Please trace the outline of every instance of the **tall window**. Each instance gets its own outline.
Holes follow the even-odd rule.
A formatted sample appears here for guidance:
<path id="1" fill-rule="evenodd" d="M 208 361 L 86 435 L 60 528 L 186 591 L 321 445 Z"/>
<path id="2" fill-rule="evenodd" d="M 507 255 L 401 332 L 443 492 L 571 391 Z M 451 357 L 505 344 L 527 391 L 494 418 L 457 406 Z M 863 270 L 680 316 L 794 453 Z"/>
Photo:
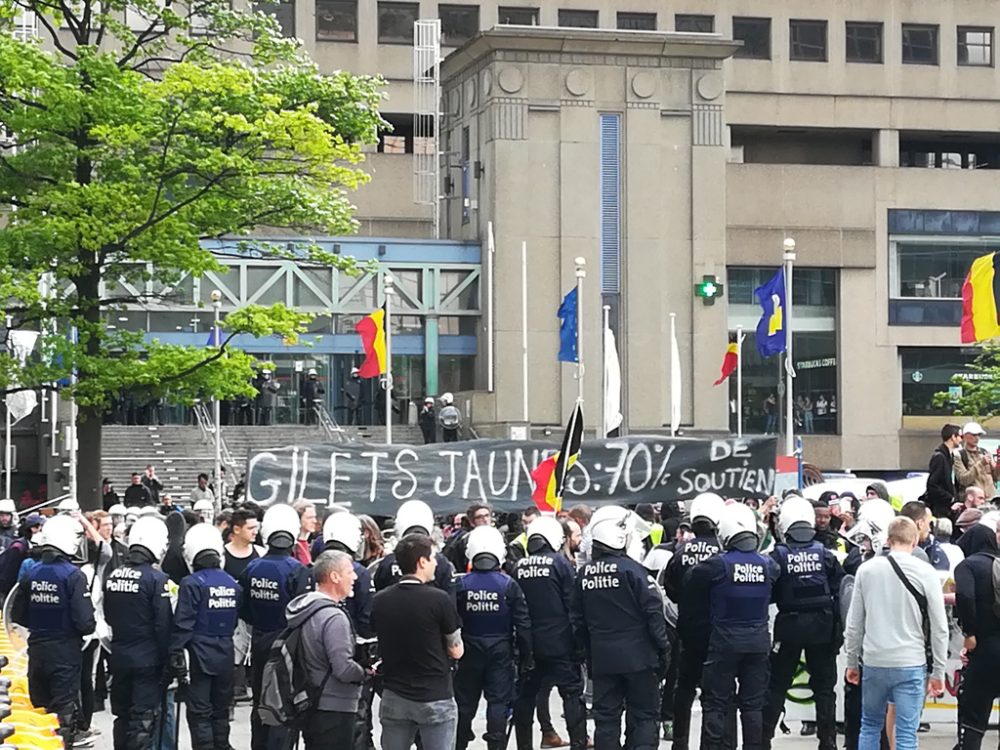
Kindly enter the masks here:
<path id="1" fill-rule="evenodd" d="M 735 57 L 747 59 L 771 59 L 771 18 L 733 17 L 733 38 L 743 42 L 743 47 L 735 52 Z"/>
<path id="2" fill-rule="evenodd" d="M 656 13 L 651 13 L 617 12 L 617 28 L 624 30 L 640 30 L 651 31 L 656 30 Z"/>
<path id="3" fill-rule="evenodd" d="M 675 14 L 675 31 L 682 32 L 709 33 L 714 32 L 714 16 L 710 15 L 680 14 Z"/>
<path id="4" fill-rule="evenodd" d="M 385 44 L 413 44 L 413 24 L 419 19 L 419 4 L 407 2 L 378 2 L 378 42 Z"/>
<path id="5" fill-rule="evenodd" d="M 254 2 L 254 10 L 263 12 L 274 16 L 280 27 L 282 35 L 286 37 L 295 37 L 295 4 L 293 0 L 284 1 L 280 0 L 277 2 Z"/>
<path id="6" fill-rule="evenodd" d="M 560 9 L 558 12 L 558 26 L 563 27 L 598 28 L 598 11 L 594 10 L 584 10 Z"/>
<path id="7" fill-rule="evenodd" d="M 952 416 L 956 405 L 962 396 L 962 385 L 951 382 L 956 375 L 963 380 L 972 381 L 989 375 L 974 370 L 971 366 L 981 351 L 977 348 L 914 347 L 900 349 L 902 369 L 902 412 L 904 416 Z M 948 393 L 947 402 L 941 406 L 935 405 L 934 400 L 937 393 Z"/>
<path id="8" fill-rule="evenodd" d="M 823 20 L 803 20 L 793 19 L 789 21 L 790 37 L 790 60 L 825 62 L 827 58 L 827 22 Z"/>
<path id="9" fill-rule="evenodd" d="M 857 22 L 847 21 L 846 26 L 846 58 L 847 62 L 883 63 L 883 24 L 875 22 Z"/>
<path id="10" fill-rule="evenodd" d="M 939 27 L 935 25 L 902 24 L 902 62 L 908 64 L 939 65 Z"/>
<path id="11" fill-rule="evenodd" d="M 358 16 L 357 9 L 357 0 L 316 0 L 316 38 L 320 41 L 356 41 Z"/>
<path id="12" fill-rule="evenodd" d="M 444 46 L 460 46 L 477 34 L 479 30 L 479 6 L 467 5 L 441 5 L 437 6 L 440 19 Z"/>
<path id="13" fill-rule="evenodd" d="M 890 252 L 895 262 L 890 264 L 891 293 L 893 297 L 915 298 L 961 299 L 964 279 L 973 261 L 994 247 L 980 242 L 962 242 L 954 241 L 926 242 L 901 239 L 890 243 Z"/>
<path id="14" fill-rule="evenodd" d="M 534 26 L 539 24 L 539 8 L 505 7 L 501 6 L 498 10 L 498 21 L 500 24 L 519 25 L 530 25 Z"/>
<path id="15" fill-rule="evenodd" d="M 993 43 L 994 29 L 990 27 L 958 27 L 958 64 L 964 66 L 978 66 L 989 67 L 993 66 Z"/>

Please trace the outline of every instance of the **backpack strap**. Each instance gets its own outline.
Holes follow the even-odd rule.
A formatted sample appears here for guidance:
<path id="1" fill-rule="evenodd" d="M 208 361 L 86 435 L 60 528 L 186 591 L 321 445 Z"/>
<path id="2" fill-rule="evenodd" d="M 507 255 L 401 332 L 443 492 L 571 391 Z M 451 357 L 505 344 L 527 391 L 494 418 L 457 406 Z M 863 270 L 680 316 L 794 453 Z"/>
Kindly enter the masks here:
<path id="1" fill-rule="evenodd" d="M 904 573 L 896 561 L 889 555 L 886 556 L 893 570 L 908 591 L 915 599 L 920 610 L 922 622 L 921 624 L 924 637 L 925 654 L 927 661 L 927 666 L 928 672 L 932 671 L 933 664 L 932 651 L 930 640 L 930 623 L 928 609 L 928 601 L 925 595 L 917 590 L 916 588 Z"/>

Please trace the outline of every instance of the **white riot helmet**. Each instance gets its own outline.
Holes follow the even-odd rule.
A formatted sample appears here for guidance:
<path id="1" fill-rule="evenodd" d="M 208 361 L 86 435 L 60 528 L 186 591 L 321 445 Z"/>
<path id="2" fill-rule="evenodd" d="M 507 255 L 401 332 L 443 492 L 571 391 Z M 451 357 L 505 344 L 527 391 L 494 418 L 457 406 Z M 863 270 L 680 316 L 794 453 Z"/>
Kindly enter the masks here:
<path id="1" fill-rule="evenodd" d="M 593 514 L 589 526 L 592 540 L 614 550 L 625 550 L 629 543 L 633 525 L 630 521 L 631 511 L 619 506 L 612 505 L 598 508 Z"/>
<path id="2" fill-rule="evenodd" d="M 978 522 L 978 523 L 987 527 L 992 531 L 996 532 L 1000 523 L 1000 511 L 995 510 L 983 514 Z"/>
<path id="3" fill-rule="evenodd" d="M 113 517 L 118 517 L 123 519 L 127 514 L 127 510 L 125 506 L 121 503 L 116 503 L 111 506 L 108 511 L 109 515 Z"/>
<path id="4" fill-rule="evenodd" d="M 363 531 L 360 519 L 347 511 L 336 511 L 329 516 L 324 523 L 322 531 L 323 544 L 334 542 L 344 546 L 351 553 L 357 557 L 362 547 L 363 539 Z"/>
<path id="5" fill-rule="evenodd" d="M 42 547 L 50 547 L 72 558 L 79 556 L 83 539 L 83 528 L 78 520 L 67 515 L 57 515 L 48 519 L 42 529 L 38 545 Z"/>
<path id="6" fill-rule="evenodd" d="M 872 551 L 876 553 L 887 543 L 888 527 L 896 515 L 894 510 L 889 502 L 880 498 L 867 499 L 862 503 L 858 512 L 858 521 L 846 535 L 854 544 L 861 544 L 864 539 L 871 540 Z"/>
<path id="7" fill-rule="evenodd" d="M 475 528 L 469 533 L 466 548 L 466 556 L 476 569 L 492 570 L 504 562 L 506 549 L 502 533 L 492 526 L 481 526 Z"/>
<path id="8" fill-rule="evenodd" d="M 558 550 L 562 547 L 565 537 L 564 531 L 561 523 L 553 517 L 547 516 L 542 516 L 531 522 L 526 530 L 528 543 L 530 548 L 532 539 L 537 538 L 541 539 L 554 551 Z"/>
<path id="9" fill-rule="evenodd" d="M 127 525 L 135 522 L 139 516 L 141 512 L 141 508 L 137 506 L 127 506 L 125 515 Z"/>
<path id="10" fill-rule="evenodd" d="M 193 511 L 201 516 L 204 521 L 208 523 L 212 523 L 214 516 L 214 503 L 206 497 L 195 502 L 193 506 Z"/>
<path id="11" fill-rule="evenodd" d="M 450 392 L 445 392 L 440 396 L 440 400 L 443 405 L 452 405 L 454 401 L 454 395 Z"/>
<path id="12" fill-rule="evenodd" d="M 405 502 L 398 508 L 395 518 L 394 528 L 396 535 L 400 538 L 412 529 L 416 528 L 425 534 L 430 535 L 434 527 L 434 519 L 432 509 L 422 500 L 410 500 Z"/>
<path id="13" fill-rule="evenodd" d="M 705 492 L 696 496 L 691 503 L 690 514 L 690 519 L 693 524 L 697 519 L 702 519 L 709 522 L 715 527 L 719 526 L 726 505 L 722 497 L 715 493 Z"/>
<path id="14" fill-rule="evenodd" d="M 221 559 L 224 553 L 224 545 L 221 533 L 214 525 L 206 523 L 199 523 L 190 528 L 185 535 L 184 544 L 184 558 L 190 570 L 194 571 L 194 562 L 202 553 L 210 552 L 214 553 Z"/>
<path id="15" fill-rule="evenodd" d="M 139 513 L 139 518 L 148 517 L 161 517 L 159 510 L 156 506 L 143 506 Z"/>
<path id="16" fill-rule="evenodd" d="M 5 499 L 0 499 L 0 513 L 4 513 L 15 514 L 17 509 L 14 500 L 7 498 L 3 498 Z"/>
<path id="17" fill-rule="evenodd" d="M 274 546 L 280 548 L 291 548 L 297 540 L 301 526 L 298 512 L 292 506 L 285 504 L 273 505 L 265 511 L 261 525 L 261 535 L 265 543 L 269 546 Z"/>
<path id="18" fill-rule="evenodd" d="M 57 506 L 57 512 L 64 513 L 76 512 L 80 510 L 80 507 L 78 503 L 75 499 L 67 497 L 59 502 Z"/>
<path id="19" fill-rule="evenodd" d="M 778 528 L 783 538 L 787 537 L 790 529 L 794 526 L 804 524 L 811 530 L 815 530 L 815 512 L 811 503 L 807 500 L 798 496 L 790 496 L 781 504 L 778 519 Z"/>
<path id="20" fill-rule="evenodd" d="M 758 539 L 757 519 L 753 509 L 742 503 L 734 503 L 725 507 L 725 510 L 719 523 L 719 532 L 722 543 L 728 549 L 732 547 L 734 543 L 738 543 L 741 537 L 748 535 L 752 536 L 753 542 L 752 546 L 755 550 Z"/>
<path id="21" fill-rule="evenodd" d="M 153 555 L 154 559 L 158 561 L 162 560 L 168 545 L 168 531 L 165 523 L 161 518 L 154 516 L 143 516 L 137 520 L 129 532 L 128 537 L 129 548 L 136 547 L 142 547 Z"/>

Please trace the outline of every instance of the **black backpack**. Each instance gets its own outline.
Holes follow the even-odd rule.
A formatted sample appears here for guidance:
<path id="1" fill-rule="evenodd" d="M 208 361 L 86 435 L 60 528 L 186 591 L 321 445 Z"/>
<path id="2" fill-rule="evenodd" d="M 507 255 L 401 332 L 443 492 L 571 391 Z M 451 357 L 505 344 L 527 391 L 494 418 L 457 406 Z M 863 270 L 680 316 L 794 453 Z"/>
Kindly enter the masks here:
<path id="1" fill-rule="evenodd" d="M 293 627 L 288 627 L 281 632 L 270 648 L 267 660 L 263 668 L 260 700 L 256 709 L 259 720 L 266 726 L 301 729 L 316 706 L 330 675 L 329 670 L 318 686 L 309 684 L 303 644 L 303 626 L 319 612 L 338 605 L 331 601 L 316 607 L 305 619 Z"/>

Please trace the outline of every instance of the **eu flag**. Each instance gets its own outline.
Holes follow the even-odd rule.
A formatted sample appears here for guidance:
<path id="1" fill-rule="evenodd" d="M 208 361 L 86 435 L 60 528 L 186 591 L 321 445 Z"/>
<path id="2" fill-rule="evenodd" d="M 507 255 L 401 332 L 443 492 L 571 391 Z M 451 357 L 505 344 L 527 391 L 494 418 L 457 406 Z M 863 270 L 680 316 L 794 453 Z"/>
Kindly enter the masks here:
<path id="1" fill-rule="evenodd" d="M 786 350 L 786 304 L 784 271 L 783 267 L 766 283 L 755 289 L 754 294 L 762 308 L 762 315 L 756 329 L 756 345 L 761 358 L 767 358 Z"/>
<path id="2" fill-rule="evenodd" d="M 560 347 L 558 355 L 558 361 L 578 362 L 577 343 L 577 313 L 578 309 L 577 298 L 577 290 L 575 286 L 570 292 L 566 294 L 558 310 L 557 315 L 560 319 Z"/>

